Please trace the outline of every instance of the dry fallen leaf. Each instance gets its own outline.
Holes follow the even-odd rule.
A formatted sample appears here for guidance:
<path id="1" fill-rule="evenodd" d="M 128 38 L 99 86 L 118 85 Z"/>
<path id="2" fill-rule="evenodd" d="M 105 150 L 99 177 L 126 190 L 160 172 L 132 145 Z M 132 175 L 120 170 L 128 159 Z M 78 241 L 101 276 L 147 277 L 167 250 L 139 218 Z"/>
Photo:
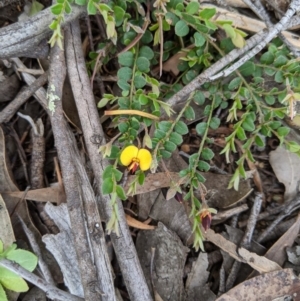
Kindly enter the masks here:
<path id="1" fill-rule="evenodd" d="M 200 253 L 196 261 L 193 263 L 191 271 L 188 275 L 185 288 L 186 292 L 186 296 L 185 301 L 204 300 L 209 301 L 213 301 L 216 297 L 207 284 L 210 273 L 211 272 L 207 271 L 209 264 L 207 253 Z"/>
<path id="2" fill-rule="evenodd" d="M 287 258 L 286 251 L 286 247 L 291 247 L 294 243 L 296 238 L 297 238 L 300 228 L 300 213 L 295 223 L 282 235 L 268 251 L 265 255 L 265 257 L 271 259 L 271 260 L 276 262 L 281 266 L 282 266 Z"/>
<path id="3" fill-rule="evenodd" d="M 66 202 L 66 198 L 65 193 L 62 187 L 59 183 L 54 184 L 56 185 L 51 185 L 51 187 L 44 188 L 33 190 L 29 190 L 26 194 L 26 199 L 35 201 L 40 202 L 48 202 L 60 204 Z M 7 195 L 13 197 L 21 198 L 25 195 L 23 191 L 21 191 L 5 192 L 4 190 L 3 195 Z"/>
<path id="4" fill-rule="evenodd" d="M 146 230 L 152 230 L 156 228 L 155 226 L 145 224 L 141 222 L 126 214 L 126 219 L 129 226 L 139 229 Z"/>
<path id="5" fill-rule="evenodd" d="M 285 200 L 286 202 L 294 198 L 298 191 L 298 183 L 300 180 L 300 157 L 296 154 L 289 151 L 279 146 L 275 151 L 270 152 L 270 157 L 269 161 L 278 180 L 285 185 Z"/>
<path id="6" fill-rule="evenodd" d="M 206 179 L 205 185 L 208 191 L 210 197 L 208 201 L 209 205 L 213 207 L 222 208 L 226 208 L 234 205 L 241 201 L 250 194 L 252 190 L 249 186 L 249 183 L 246 181 L 240 181 L 239 192 L 233 189 L 227 189 L 230 180 L 233 175 L 224 175 L 207 172 L 208 173 L 201 173 Z M 136 194 L 142 194 L 156 190 L 162 188 L 169 187 L 172 185 L 172 181 L 176 183 L 177 182 L 182 180 L 182 179 L 177 172 L 160 172 L 162 173 L 148 174 L 143 185 L 142 186 L 138 185 L 137 187 Z M 135 176 L 129 176 L 124 188 L 126 192 L 127 191 L 131 182 L 132 182 Z"/>
<path id="7" fill-rule="evenodd" d="M 272 271 L 280 270 L 282 268 L 278 264 L 262 256 L 260 256 L 243 248 L 237 248 L 237 245 L 224 238 L 222 235 L 215 233 L 212 229 L 208 229 L 205 235 L 207 240 L 213 243 L 221 249 L 226 252 L 235 259 L 240 262 L 246 263 L 254 269 L 260 273 L 264 273 Z"/>
<path id="8" fill-rule="evenodd" d="M 176 234 L 161 223 L 158 223 L 158 227 L 152 231 L 146 231 L 142 230 L 138 232 L 136 243 L 136 248 L 145 277 L 149 287 L 152 287 L 150 266 L 152 255 L 152 249 L 154 245 L 156 250 L 153 260 L 153 265 L 154 267 L 152 276 L 153 283 L 159 296 L 165 301 L 182 301 L 184 293 L 183 278 L 184 267 L 189 249 L 183 245 L 180 239 Z"/>
<path id="9" fill-rule="evenodd" d="M 293 300 L 299 300 L 299 293 L 300 281 L 298 277 L 293 273 L 292 269 L 283 269 L 285 270 L 275 271 L 263 274 L 245 281 L 235 287 L 226 293 L 220 296 L 216 301 L 255 301 L 259 300 L 266 301 L 270 301 L 280 297 L 287 296 L 291 296 Z"/>
<path id="10" fill-rule="evenodd" d="M 3 200 L 1 194 L 0 196 L 0 239 L 3 243 L 4 245 L 4 249 L 5 249 L 12 244 L 16 240 L 14 234 L 13 229 L 11 223 L 10 217 L 6 208 L 6 206 Z"/>

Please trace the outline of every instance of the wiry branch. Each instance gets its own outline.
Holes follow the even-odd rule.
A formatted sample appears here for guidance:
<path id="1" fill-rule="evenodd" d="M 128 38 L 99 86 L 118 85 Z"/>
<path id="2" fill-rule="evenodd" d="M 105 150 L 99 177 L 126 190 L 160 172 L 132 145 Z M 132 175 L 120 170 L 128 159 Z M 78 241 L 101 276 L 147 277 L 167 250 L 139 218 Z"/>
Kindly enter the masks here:
<path id="1" fill-rule="evenodd" d="M 220 72 L 217 74 L 209 78 L 210 81 L 213 81 L 222 77 L 226 77 L 236 70 L 242 65 L 249 60 L 263 49 L 272 39 L 278 35 L 278 33 L 282 31 L 286 26 L 295 13 L 299 10 L 300 2 L 300 0 L 294 0 L 290 5 L 289 9 L 287 11 L 280 21 L 272 28 L 274 29 L 270 29 L 268 33 L 264 39 L 254 47 L 251 51 L 230 67 L 224 71 Z"/>
<path id="2" fill-rule="evenodd" d="M 15 273 L 33 284 L 45 292 L 48 298 L 63 301 L 83 301 L 83 299 L 79 297 L 70 294 L 57 288 L 54 286 L 48 283 L 43 279 L 28 271 L 19 265 L 18 264 L 6 259 L 0 259 L 0 266 L 2 266 Z"/>
<path id="3" fill-rule="evenodd" d="M 248 0 L 243 0 L 243 1 L 261 20 L 265 22 L 268 28 L 272 28 L 274 25 L 270 17 L 265 8 L 262 4 L 260 0 L 252 0 L 254 1 Z M 300 54 L 300 50 L 293 46 L 280 31 L 278 35 L 278 36 L 286 45 L 297 58 Z"/>

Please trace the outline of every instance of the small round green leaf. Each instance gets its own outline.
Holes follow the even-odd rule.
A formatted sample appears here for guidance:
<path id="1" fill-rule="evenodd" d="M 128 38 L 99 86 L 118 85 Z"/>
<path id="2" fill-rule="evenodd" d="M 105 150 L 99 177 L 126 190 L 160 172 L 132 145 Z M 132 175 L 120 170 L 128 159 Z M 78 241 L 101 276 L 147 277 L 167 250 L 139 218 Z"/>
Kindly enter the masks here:
<path id="1" fill-rule="evenodd" d="M 175 28 L 175 32 L 177 36 L 182 37 L 186 36 L 189 32 L 189 28 L 186 22 L 182 20 L 180 20 L 176 23 Z"/>
<path id="2" fill-rule="evenodd" d="M 208 171 L 210 169 L 210 165 L 206 162 L 202 160 L 199 160 L 198 165 L 199 170 L 204 171 Z"/>
<path id="3" fill-rule="evenodd" d="M 75 3 L 78 5 L 86 5 L 86 0 L 75 0 Z"/>
<path id="4" fill-rule="evenodd" d="M 273 63 L 274 59 L 275 58 L 273 53 L 269 52 L 267 52 L 263 54 L 260 59 L 260 62 L 263 64 L 269 65 Z"/>
<path id="5" fill-rule="evenodd" d="M 57 15 L 61 14 L 63 9 L 63 4 L 56 4 L 52 6 L 51 9 L 52 14 Z"/>
<path id="6" fill-rule="evenodd" d="M 262 138 L 265 136 L 256 135 L 255 137 L 255 141 L 256 145 L 260 147 L 264 147 L 265 145 L 265 141 L 263 140 L 266 140 Z"/>
<path id="7" fill-rule="evenodd" d="M 148 97 L 146 95 L 142 94 L 140 95 L 139 96 L 139 101 L 141 105 L 147 105 L 149 101 Z"/>
<path id="8" fill-rule="evenodd" d="M 111 178 L 112 174 L 113 167 L 112 165 L 108 165 L 104 170 L 102 175 L 103 179 L 110 178 Z"/>
<path id="9" fill-rule="evenodd" d="M 96 15 L 97 11 L 97 9 L 93 1 L 94 0 L 89 0 L 88 4 L 87 9 L 89 15 Z"/>
<path id="10" fill-rule="evenodd" d="M 251 132 L 255 130 L 255 126 L 254 121 L 248 116 L 250 115 L 248 115 L 242 124 L 242 127 L 247 131 Z"/>
<path id="11" fill-rule="evenodd" d="M 186 7 L 186 13 L 193 15 L 193 14 L 197 13 L 200 7 L 200 4 L 197 2 L 190 2 Z"/>
<path id="12" fill-rule="evenodd" d="M 164 150 L 160 150 L 160 152 L 163 158 L 168 159 L 171 157 L 172 153 L 168 151 Z"/>
<path id="13" fill-rule="evenodd" d="M 138 181 L 140 185 L 143 185 L 145 180 L 145 173 L 141 171 L 140 171 L 138 175 Z"/>
<path id="14" fill-rule="evenodd" d="M 269 105 L 273 105 L 274 104 L 276 100 L 274 96 L 272 95 L 267 95 L 265 98 L 266 103 Z"/>
<path id="15" fill-rule="evenodd" d="M 175 131 L 181 135 L 184 135 L 188 133 L 189 131 L 187 126 L 183 121 L 179 120 L 176 124 L 174 130 L 175 128 Z"/>
<path id="16" fill-rule="evenodd" d="M 207 180 L 198 172 L 196 172 L 196 174 L 197 180 L 201 183 L 203 183 Z"/>
<path id="17" fill-rule="evenodd" d="M 98 108 L 102 108 L 106 106 L 109 101 L 109 99 L 107 98 L 103 98 L 98 102 L 97 106 Z"/>
<path id="18" fill-rule="evenodd" d="M 214 156 L 214 154 L 212 150 L 208 148 L 204 148 L 202 151 L 201 156 L 202 159 L 210 161 L 208 160 L 211 160 Z"/>
<path id="19" fill-rule="evenodd" d="M 198 105 L 200 106 L 204 104 L 205 100 L 205 96 L 203 92 L 199 91 L 196 91 L 193 97 L 194 102 Z"/>
<path id="20" fill-rule="evenodd" d="M 238 138 L 238 139 L 242 141 L 246 139 L 247 137 L 243 128 L 239 126 L 237 129 L 236 134 Z"/>
<path id="21" fill-rule="evenodd" d="M 150 62 L 147 58 L 143 57 L 139 57 L 136 62 L 137 67 L 139 71 L 144 72 L 149 72 Z"/>
<path id="22" fill-rule="evenodd" d="M 202 47 L 205 43 L 206 41 L 203 35 L 198 32 L 194 33 L 194 35 L 195 43 L 196 47 Z"/>
<path id="23" fill-rule="evenodd" d="M 275 78 L 274 78 L 277 83 L 283 83 L 284 81 L 284 79 L 283 72 L 280 70 L 275 73 Z"/>
<path id="24" fill-rule="evenodd" d="M 277 130 L 277 132 L 280 137 L 284 137 L 290 132 L 290 128 L 282 126 L 281 128 L 280 126 Z"/>
<path id="25" fill-rule="evenodd" d="M 221 122 L 219 118 L 215 117 L 212 117 L 210 124 L 209 123 L 210 129 L 211 127 L 214 131 L 215 130 L 220 126 L 220 122 Z"/>
<path id="26" fill-rule="evenodd" d="M 134 59 L 134 55 L 133 53 L 128 51 L 128 52 L 121 53 L 118 57 L 118 60 L 120 64 L 124 66 L 131 67 L 133 66 Z"/>
<path id="27" fill-rule="evenodd" d="M 112 179 L 113 178 L 108 178 L 104 179 L 104 180 L 102 184 L 102 192 L 104 195 L 112 193 L 114 185 L 114 183 Z"/>
<path id="28" fill-rule="evenodd" d="M 156 129 L 154 133 L 154 137 L 159 139 L 163 139 L 166 135 L 166 132 L 162 130 L 158 129 Z"/>
<path id="29" fill-rule="evenodd" d="M 202 122 L 198 124 L 197 123 L 196 129 L 197 133 L 201 136 L 203 136 L 207 128 L 207 124 L 206 122 Z"/>
<path id="30" fill-rule="evenodd" d="M 278 67 L 282 67 L 284 65 L 288 62 L 288 58 L 287 57 L 283 55 L 279 55 L 275 60 L 274 62 L 274 66 L 278 68 Z"/>
<path id="31" fill-rule="evenodd" d="M 65 3 L 65 12 L 68 14 L 70 14 L 72 10 L 72 9 L 68 1 L 66 2 Z"/>
<path id="32" fill-rule="evenodd" d="M 24 292 L 28 291 L 29 288 L 27 284 L 24 279 L 23 279 L 19 276 L 3 267 L 0 267 L 0 282 L 3 287 L 10 290 L 17 292 Z"/>
<path id="33" fill-rule="evenodd" d="M 190 106 L 188 106 L 185 111 L 184 114 L 185 118 L 188 120 L 194 120 L 195 118 L 195 113 L 194 109 Z"/>
<path id="34" fill-rule="evenodd" d="M 137 89 L 143 88 L 146 84 L 147 83 L 145 78 L 141 75 L 136 75 L 134 78 L 134 84 Z"/>
<path id="35" fill-rule="evenodd" d="M 158 128 L 161 129 L 161 130 L 166 132 L 171 128 L 172 124 L 170 121 L 162 121 L 158 123 Z"/>
<path id="36" fill-rule="evenodd" d="M 116 169 L 113 169 L 112 172 L 114 175 L 115 179 L 117 182 L 120 181 L 123 175 L 124 174 L 120 171 Z"/>
<path id="37" fill-rule="evenodd" d="M 228 89 L 232 91 L 237 89 L 240 85 L 242 80 L 240 77 L 235 77 L 237 78 L 232 79 L 229 84 L 228 87 Z"/>
<path id="38" fill-rule="evenodd" d="M 116 26 L 120 26 L 123 22 L 124 21 L 125 11 L 119 6 L 114 6 L 113 9 L 115 17 L 116 25 Z"/>
<path id="39" fill-rule="evenodd" d="M 168 151 L 171 152 L 175 151 L 177 147 L 176 144 L 170 141 L 166 141 L 164 144 L 165 151 L 166 150 Z"/>
<path id="40" fill-rule="evenodd" d="M 169 140 L 177 145 L 180 145 L 183 141 L 182 136 L 175 132 L 172 132 L 170 135 Z"/>
<path id="41" fill-rule="evenodd" d="M 127 67 L 122 67 L 118 70 L 117 75 L 117 76 L 119 80 L 123 80 L 127 81 L 131 79 L 132 78 L 132 74 L 133 72 L 131 68 Z"/>
<path id="42" fill-rule="evenodd" d="M 289 141 L 286 145 L 289 151 L 294 152 L 299 152 L 300 150 L 300 146 L 297 142 L 291 141 Z"/>
<path id="43" fill-rule="evenodd" d="M 248 76 L 252 75 L 255 71 L 256 68 L 254 63 L 252 61 L 248 61 L 242 65 L 239 69 L 239 70 L 243 76 Z"/>
<path id="44" fill-rule="evenodd" d="M 6 258 L 17 263 L 25 269 L 31 272 L 34 270 L 37 264 L 38 259 L 36 255 L 26 250 L 18 249 L 17 249 L 10 252 L 6 255 Z M 1 279 L 1 275 L 0 277 Z"/>
<path id="45" fill-rule="evenodd" d="M 153 59 L 154 55 L 154 53 L 152 49 L 148 46 L 142 46 L 139 51 L 139 55 L 140 57 L 144 57 L 148 59 L 149 60 Z"/>
<path id="46" fill-rule="evenodd" d="M 123 188 L 124 187 L 122 187 L 119 185 L 117 185 L 116 188 L 116 192 L 118 197 L 122 200 L 126 200 L 127 198 L 127 197 Z"/>
<path id="47" fill-rule="evenodd" d="M 207 20 L 213 17 L 216 13 L 216 8 L 206 8 L 202 10 L 199 15 L 200 17 Z"/>
<path id="48" fill-rule="evenodd" d="M 120 88 L 124 91 L 130 91 L 130 85 L 126 82 L 128 81 L 122 80 L 118 80 L 117 83 Z"/>

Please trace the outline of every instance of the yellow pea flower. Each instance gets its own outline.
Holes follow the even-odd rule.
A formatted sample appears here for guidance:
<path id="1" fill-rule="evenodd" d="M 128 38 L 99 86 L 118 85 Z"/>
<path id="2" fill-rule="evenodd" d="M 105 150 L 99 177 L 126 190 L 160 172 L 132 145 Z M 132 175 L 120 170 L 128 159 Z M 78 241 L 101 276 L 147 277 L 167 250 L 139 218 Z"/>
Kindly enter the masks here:
<path id="1" fill-rule="evenodd" d="M 139 149 L 135 146 L 134 145 L 130 145 L 125 148 L 122 152 L 120 158 L 121 163 L 125 166 L 128 166 L 128 169 L 134 173 L 137 169 L 139 166 L 142 171 L 145 171 L 149 169 L 152 161 L 152 157 L 150 152 L 148 150 L 144 149 Z"/>

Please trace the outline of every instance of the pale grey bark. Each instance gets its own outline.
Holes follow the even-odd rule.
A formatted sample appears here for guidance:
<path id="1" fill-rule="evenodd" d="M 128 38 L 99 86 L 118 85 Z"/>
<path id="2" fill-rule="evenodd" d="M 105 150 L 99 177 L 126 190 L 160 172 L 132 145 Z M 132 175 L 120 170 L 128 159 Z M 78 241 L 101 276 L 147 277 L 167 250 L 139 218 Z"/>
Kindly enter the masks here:
<path id="1" fill-rule="evenodd" d="M 70 80 L 83 131 L 84 136 L 87 149 L 92 166 L 100 197 L 101 218 L 107 222 L 111 214 L 110 196 L 102 194 L 101 188 L 103 180 L 102 175 L 103 171 L 109 163 L 99 153 L 99 148 L 100 144 L 106 144 L 103 130 L 97 110 L 93 93 L 91 89 L 90 82 L 87 72 L 81 45 L 79 21 L 75 21 L 67 28 L 65 36 L 67 60 L 67 67 Z M 151 296 L 142 271 L 126 220 L 122 204 L 118 200 L 119 212 L 119 223 L 120 237 L 113 233 L 111 237 L 114 248 L 131 301 L 148 301 L 153 300 Z"/>
<path id="2" fill-rule="evenodd" d="M 272 28 L 274 25 L 268 13 L 265 8 L 262 4 L 260 0 L 253 0 L 255 1 L 247 0 L 242 0 L 261 20 L 265 22 L 268 27 L 268 28 Z M 295 47 L 287 40 L 283 34 L 279 32 L 278 36 L 286 45 L 291 51 L 294 55 L 297 58 L 300 54 L 300 49 L 299 49 Z"/>
<path id="3" fill-rule="evenodd" d="M 63 301 L 82 301 L 85 300 L 81 298 L 70 294 L 57 288 L 54 286 L 48 283 L 43 279 L 28 271 L 19 265 L 18 264 L 6 259 L 0 259 L 0 266 L 2 266 L 13 272 L 14 272 L 21 277 L 38 287 L 45 292 L 48 298 Z"/>
<path id="4" fill-rule="evenodd" d="M 45 57 L 48 55 L 49 49 L 47 42 L 51 35 L 52 31 L 49 26 L 55 17 L 51 12 L 50 8 L 44 10 L 24 21 L 17 22 L 13 24 L 0 29 L 0 58 L 22 57 Z M 73 5 L 71 13 L 65 15 L 65 24 L 77 18 L 81 15 L 85 14 L 86 10 L 84 6 Z"/>
<path id="5" fill-rule="evenodd" d="M 300 7 L 300 0 L 295 0 L 290 4 L 289 8 L 285 14 L 279 22 L 271 29 L 269 29 L 268 34 L 251 50 L 244 56 L 235 63 L 225 70 L 214 75 L 209 78 L 210 81 L 213 81 L 222 77 L 226 77 L 236 70 L 246 62 L 248 61 L 258 53 L 274 38 L 286 27 L 293 16 L 299 9 Z"/>

